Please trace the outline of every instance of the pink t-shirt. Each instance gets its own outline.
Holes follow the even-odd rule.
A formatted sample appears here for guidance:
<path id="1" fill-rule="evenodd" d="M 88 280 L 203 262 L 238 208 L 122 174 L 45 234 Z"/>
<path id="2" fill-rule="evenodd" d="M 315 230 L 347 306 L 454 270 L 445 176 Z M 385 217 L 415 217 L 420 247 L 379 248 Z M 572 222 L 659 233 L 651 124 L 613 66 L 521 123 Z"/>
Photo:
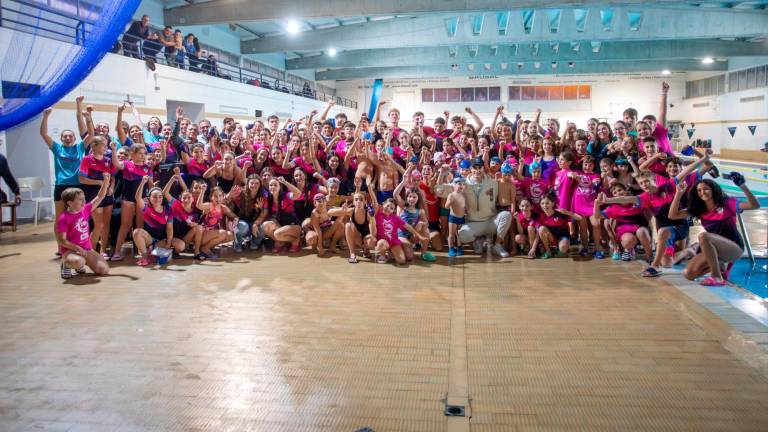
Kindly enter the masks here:
<path id="1" fill-rule="evenodd" d="M 600 175 L 596 173 L 579 173 L 575 181 L 575 187 L 572 200 L 572 207 L 574 212 L 582 216 L 592 216 L 594 203 L 599 191 L 599 182 L 597 186 L 594 184 L 594 180 L 600 179 Z"/>
<path id="2" fill-rule="evenodd" d="M 91 217 L 92 207 L 91 203 L 86 203 L 81 211 L 74 213 L 65 210 L 58 218 L 56 224 L 56 232 L 65 233 L 66 240 L 82 248 L 87 251 L 92 249 L 90 238 L 89 218 Z M 63 254 L 70 250 L 64 247 L 60 247 L 60 253 Z"/>
<path id="3" fill-rule="evenodd" d="M 570 211 L 572 207 L 572 200 L 574 180 L 569 177 L 568 174 L 574 171 L 567 169 L 556 171 L 554 178 L 554 183 L 553 188 L 558 198 L 558 208 Z"/>
<path id="4" fill-rule="evenodd" d="M 672 148 L 670 144 L 668 133 L 668 129 L 664 127 L 659 123 L 657 122 L 654 130 L 651 135 L 656 139 L 657 145 L 659 151 L 667 153 L 671 155 L 674 154 Z"/>
<path id="5" fill-rule="evenodd" d="M 405 223 L 397 214 L 393 213 L 389 215 L 384 215 L 382 211 L 378 211 L 375 216 L 375 220 L 378 240 L 384 239 L 389 243 L 390 247 L 393 246 L 400 245 L 401 243 L 398 237 L 398 230 L 404 228 Z"/>

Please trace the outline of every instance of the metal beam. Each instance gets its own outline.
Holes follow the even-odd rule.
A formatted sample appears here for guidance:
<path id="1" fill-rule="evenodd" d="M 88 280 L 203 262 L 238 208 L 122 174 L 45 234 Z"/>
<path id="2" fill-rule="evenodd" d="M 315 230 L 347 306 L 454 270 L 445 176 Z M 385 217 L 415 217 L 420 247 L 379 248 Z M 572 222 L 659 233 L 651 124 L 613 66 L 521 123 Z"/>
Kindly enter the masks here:
<path id="1" fill-rule="evenodd" d="M 471 56 L 469 47 L 460 47 L 454 57 L 449 56 L 449 48 L 444 46 L 432 47 L 391 48 L 343 51 L 334 56 L 320 55 L 285 61 L 287 70 L 310 69 L 388 67 L 415 65 L 446 65 L 468 63 L 484 63 L 546 61 L 593 61 L 699 59 L 706 57 L 762 56 L 768 55 L 768 44 L 736 41 L 686 40 L 687 41 L 627 42 L 604 42 L 599 52 L 593 53 L 589 44 L 582 44 L 576 52 L 569 44 L 562 44 L 556 52 L 547 44 L 540 44 L 536 55 L 530 43 L 519 45 L 499 45 L 496 55 L 492 55 L 490 45 L 480 46 L 476 56 Z"/>
<path id="2" fill-rule="evenodd" d="M 316 72 L 315 77 L 317 81 L 332 80 L 345 80 L 369 78 L 445 77 L 458 76 L 489 75 L 493 76 L 506 75 L 529 75 L 596 74 L 642 72 L 655 71 L 660 72 L 663 68 L 672 71 L 714 71 L 727 70 L 727 62 L 716 62 L 710 65 L 704 65 L 700 61 L 686 60 L 673 60 L 669 61 L 627 61 L 605 62 L 577 62 L 571 67 L 566 63 L 558 62 L 557 67 L 553 68 L 550 62 L 539 62 L 539 67 L 533 62 L 524 63 L 521 68 L 515 63 L 508 63 L 506 69 L 502 69 L 502 64 L 492 64 L 490 70 L 485 69 L 483 64 L 475 64 L 474 70 L 470 70 L 467 65 L 463 65 L 456 70 L 449 66 L 420 66 L 359 68 L 338 69 Z"/>
<path id="3" fill-rule="evenodd" d="M 688 13 L 666 9 L 643 9 L 642 25 L 633 31 L 630 26 L 628 13 L 636 9 L 613 8 L 614 18 L 607 29 L 600 20 L 601 9 L 589 9 L 585 25 L 579 30 L 573 10 L 563 10 L 557 32 L 552 32 L 548 23 L 546 10 L 536 10 L 533 25 L 525 29 L 523 11 L 519 10 L 512 11 L 506 35 L 501 35 L 491 26 L 475 37 L 472 33 L 472 14 L 459 14 L 459 25 L 454 37 L 447 37 L 443 15 L 432 15 L 365 23 L 301 33 L 297 35 L 267 37 L 262 39 L 241 42 L 241 50 L 243 54 L 269 52 L 324 50 L 331 46 L 340 50 L 446 45 L 492 44 L 553 41 L 591 41 L 701 39 L 731 38 L 764 36 L 768 27 L 768 13 L 752 11 L 747 12 L 730 9 L 715 11 L 703 9 Z"/>
<path id="4" fill-rule="evenodd" d="M 684 2 L 669 0 L 650 0 L 646 1 L 632 0 L 519 0 L 515 1 L 503 0 L 420 0 L 398 1 L 364 0 L 333 0 L 329 1 L 307 0 L 215 0 L 207 2 L 167 9 L 163 12 L 166 26 L 216 24 L 235 22 L 284 20 L 289 17 L 306 19 L 319 18 L 338 18 L 368 16 L 383 16 L 428 13 L 461 13 L 471 11 L 504 11 L 512 9 L 537 8 L 565 8 L 597 6 L 606 7 L 628 5 L 663 6 L 678 7 L 690 4 L 720 5 L 722 1 L 702 0 Z"/>

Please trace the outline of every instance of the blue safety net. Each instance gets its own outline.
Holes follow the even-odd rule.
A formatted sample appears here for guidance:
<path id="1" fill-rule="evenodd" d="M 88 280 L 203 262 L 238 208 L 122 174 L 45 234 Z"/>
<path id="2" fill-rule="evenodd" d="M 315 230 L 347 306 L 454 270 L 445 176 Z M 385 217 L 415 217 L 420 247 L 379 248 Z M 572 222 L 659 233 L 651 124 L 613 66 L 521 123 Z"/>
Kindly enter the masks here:
<path id="1" fill-rule="evenodd" d="M 103 57 L 113 46 L 140 4 L 140 0 L 3 0 L 0 4 L 0 78 L 2 82 L 2 105 L 0 109 L 0 132 L 31 119 L 72 91 L 98 64 Z M 125 77 L 115 77 L 116 85 Z"/>

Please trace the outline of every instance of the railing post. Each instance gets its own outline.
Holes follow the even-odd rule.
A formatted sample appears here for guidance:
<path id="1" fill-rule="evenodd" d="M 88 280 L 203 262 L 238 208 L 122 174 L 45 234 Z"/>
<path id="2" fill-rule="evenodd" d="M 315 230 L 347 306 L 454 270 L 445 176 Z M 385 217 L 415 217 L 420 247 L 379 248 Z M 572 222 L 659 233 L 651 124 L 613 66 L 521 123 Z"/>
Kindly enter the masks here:
<path id="1" fill-rule="evenodd" d="M 741 213 L 737 213 L 737 218 L 742 236 L 744 240 L 745 248 L 749 259 L 752 266 L 754 266 L 756 262 L 751 245 L 751 243 Z"/>

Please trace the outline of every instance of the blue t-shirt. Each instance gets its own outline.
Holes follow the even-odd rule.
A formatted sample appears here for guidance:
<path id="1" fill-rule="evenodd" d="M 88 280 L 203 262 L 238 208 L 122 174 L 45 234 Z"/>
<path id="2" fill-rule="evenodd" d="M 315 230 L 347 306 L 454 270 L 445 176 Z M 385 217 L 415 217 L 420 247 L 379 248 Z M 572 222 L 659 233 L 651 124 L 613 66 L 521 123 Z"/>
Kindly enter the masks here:
<path id="1" fill-rule="evenodd" d="M 79 180 L 80 164 L 85 152 L 85 143 L 82 141 L 77 144 L 70 146 L 64 146 L 58 142 L 54 142 L 50 149 L 54 156 L 54 164 L 56 181 L 56 185 L 65 185 L 72 186 L 80 184 Z"/>
<path id="2" fill-rule="evenodd" d="M 145 143 L 150 144 L 148 143 L 153 143 L 162 141 L 164 136 L 160 135 L 154 135 L 150 130 L 146 129 L 143 130 L 144 139 Z"/>

